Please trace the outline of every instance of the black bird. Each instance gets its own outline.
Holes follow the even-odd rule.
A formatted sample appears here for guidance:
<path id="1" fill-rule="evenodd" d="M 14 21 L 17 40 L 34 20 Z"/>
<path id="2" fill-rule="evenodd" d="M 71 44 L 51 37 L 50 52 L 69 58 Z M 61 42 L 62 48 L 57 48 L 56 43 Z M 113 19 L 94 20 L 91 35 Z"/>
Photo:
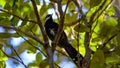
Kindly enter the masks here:
<path id="1" fill-rule="evenodd" d="M 64 31 L 63 31 L 60 38 L 58 42 L 58 46 L 64 48 L 75 64 L 78 65 L 77 61 L 78 63 L 78 54 L 80 57 L 79 56 L 80 61 L 80 66 L 82 64 L 83 56 L 74 48 L 72 46 L 68 41 L 68 39 Z M 49 38 L 53 41 L 57 33 L 58 27 L 59 25 L 53 21 L 52 16 L 52 14 L 48 14 L 45 19 L 45 25 L 44 23 L 45 30 Z"/>

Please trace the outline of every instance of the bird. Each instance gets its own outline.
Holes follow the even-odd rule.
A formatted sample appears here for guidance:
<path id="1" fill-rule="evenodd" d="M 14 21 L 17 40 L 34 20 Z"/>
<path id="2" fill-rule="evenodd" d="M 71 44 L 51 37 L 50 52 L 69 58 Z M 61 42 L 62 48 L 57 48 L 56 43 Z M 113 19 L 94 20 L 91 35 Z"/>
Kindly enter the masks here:
<path id="1" fill-rule="evenodd" d="M 61 35 L 57 45 L 62 48 L 64 48 L 67 53 L 76 65 L 78 65 L 78 60 L 80 60 L 80 65 L 82 65 L 82 62 L 84 57 L 71 45 L 68 40 L 67 36 L 64 31 L 61 33 Z M 52 14 L 48 14 L 45 18 L 44 25 L 46 34 L 47 34 L 51 41 L 52 41 L 56 38 L 55 37 L 57 34 L 59 24 L 57 24 L 57 23 L 53 21 Z M 78 57 L 79 54 L 79 59 Z"/>

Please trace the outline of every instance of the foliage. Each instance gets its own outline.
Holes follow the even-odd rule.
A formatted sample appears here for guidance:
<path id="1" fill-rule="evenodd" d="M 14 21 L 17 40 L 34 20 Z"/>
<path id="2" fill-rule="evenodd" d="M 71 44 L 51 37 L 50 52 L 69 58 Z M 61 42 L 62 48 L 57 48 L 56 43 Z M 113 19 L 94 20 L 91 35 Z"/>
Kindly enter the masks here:
<path id="1" fill-rule="evenodd" d="M 70 40 L 70 41 L 74 48 L 76 48 L 81 54 L 85 56 L 85 58 L 90 58 L 88 59 L 84 59 L 90 63 L 87 64 L 90 64 L 90 68 L 119 68 L 120 66 L 120 24 L 119 15 L 115 15 L 118 13 L 117 8 L 115 8 L 111 5 L 112 1 L 113 0 L 62 0 L 62 3 L 58 0 L 52 0 L 48 1 L 44 0 L 35 0 L 38 12 L 40 16 L 40 23 L 35 13 L 36 12 L 33 6 L 33 0 L 0 0 L 0 67 L 5 67 L 6 65 L 4 62 L 10 58 L 14 59 L 17 63 L 15 63 L 15 65 L 20 64 L 27 68 L 28 67 L 32 67 L 49 68 L 49 60 L 48 56 L 47 51 L 44 45 L 45 40 L 44 33 L 42 30 L 44 31 L 40 25 L 38 24 L 41 23 L 43 27 L 44 23 L 44 20 L 45 16 L 49 13 L 53 14 L 54 21 L 60 23 L 62 12 L 59 10 L 65 11 L 66 8 L 68 10 L 65 12 L 64 23 L 64 30 Z M 61 48 L 57 47 L 56 46 L 55 56 L 57 56 L 57 59 L 56 59 L 54 64 L 55 68 L 60 67 L 62 67 L 58 65 L 63 61 L 64 57 L 70 58 Z M 24 62 L 20 57 L 20 56 L 25 50 L 29 54 L 36 54 L 36 60 L 35 60 L 27 65 Z M 11 43 L 12 38 L 22 38 L 24 41 L 20 43 L 17 47 L 14 46 L 14 42 Z M 9 54 L 5 51 L 6 47 L 10 49 L 11 53 Z M 71 60 L 67 59 L 67 61 L 73 62 Z M 62 10 L 61 8 L 57 6 L 62 6 Z M 88 54 L 89 50 L 91 53 Z M 68 6 L 69 7 L 65 8 L 64 7 Z M 89 48 L 90 46 L 90 49 L 86 49 Z M 57 15 L 57 20 L 56 18 Z M 17 56 L 18 58 L 15 57 Z"/>

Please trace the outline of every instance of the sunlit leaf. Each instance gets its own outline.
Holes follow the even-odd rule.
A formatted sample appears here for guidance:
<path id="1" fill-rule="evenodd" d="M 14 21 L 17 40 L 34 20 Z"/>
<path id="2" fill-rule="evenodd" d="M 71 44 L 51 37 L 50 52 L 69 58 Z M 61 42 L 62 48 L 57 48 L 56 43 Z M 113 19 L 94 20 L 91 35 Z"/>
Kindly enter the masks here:
<path id="1" fill-rule="evenodd" d="M 62 3 L 62 4 L 66 4 L 68 0 L 63 0 Z"/>
<path id="2" fill-rule="evenodd" d="M 9 59 L 7 58 L 9 57 L 5 56 L 5 54 L 1 51 L 3 50 L 4 51 L 3 43 L 2 45 L 0 42 L 0 62 L 3 62 Z"/>
<path id="3" fill-rule="evenodd" d="M 68 7 L 68 11 L 75 10 L 76 6 L 73 2 L 70 2 L 69 6 Z"/>
<path id="4" fill-rule="evenodd" d="M 4 7 L 6 2 L 5 0 L 0 0 L 0 6 Z"/>
<path id="5" fill-rule="evenodd" d="M 37 52 L 36 59 L 38 63 L 41 61 L 42 61 L 42 54 L 38 53 Z"/>
<path id="6" fill-rule="evenodd" d="M 107 24 L 111 26 L 116 26 L 118 23 L 116 19 L 111 17 L 111 19 L 110 17 L 107 21 Z"/>
<path id="7" fill-rule="evenodd" d="M 4 61 L 8 60 L 8 57 L 0 57 L 0 61 Z"/>
<path id="8" fill-rule="evenodd" d="M 78 16 L 77 12 L 75 15 L 73 12 L 72 16 L 69 12 L 67 15 L 66 13 L 65 19 L 65 23 L 69 24 L 70 23 L 76 20 Z"/>

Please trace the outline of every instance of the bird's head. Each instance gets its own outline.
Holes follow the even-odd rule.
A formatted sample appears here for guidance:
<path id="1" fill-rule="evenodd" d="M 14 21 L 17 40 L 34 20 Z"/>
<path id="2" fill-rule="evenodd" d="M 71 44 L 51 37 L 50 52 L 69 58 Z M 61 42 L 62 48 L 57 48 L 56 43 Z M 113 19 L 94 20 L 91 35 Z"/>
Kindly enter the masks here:
<path id="1" fill-rule="evenodd" d="M 45 22 L 50 21 L 48 20 L 53 21 L 52 16 L 52 14 L 48 14 L 45 18 Z"/>

